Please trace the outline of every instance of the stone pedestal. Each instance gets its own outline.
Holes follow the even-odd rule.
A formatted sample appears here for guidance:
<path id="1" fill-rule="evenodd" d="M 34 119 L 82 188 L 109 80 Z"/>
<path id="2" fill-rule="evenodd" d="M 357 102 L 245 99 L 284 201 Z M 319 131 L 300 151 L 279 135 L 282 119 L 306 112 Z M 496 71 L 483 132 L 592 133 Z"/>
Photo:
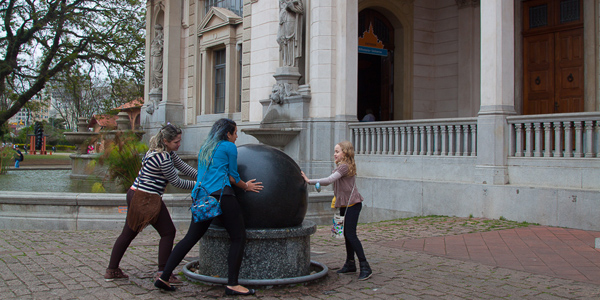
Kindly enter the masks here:
<path id="1" fill-rule="evenodd" d="M 245 279 L 278 279 L 305 276 L 310 274 L 310 236 L 316 232 L 316 224 L 311 221 L 304 221 L 301 226 L 287 228 L 269 229 L 246 229 L 247 237 L 243 260 L 239 276 L 240 280 Z M 227 257 L 230 245 L 229 236 L 225 229 L 221 227 L 211 226 L 200 242 L 199 259 L 197 266 L 197 273 L 208 276 L 224 278 L 228 277 Z"/>
<path id="2" fill-rule="evenodd" d="M 116 121 L 117 125 L 117 129 L 123 131 L 132 129 L 131 126 L 129 118 L 129 116 L 127 113 L 127 112 L 122 111 L 117 114 L 118 117 Z"/>
<path id="3" fill-rule="evenodd" d="M 297 67 L 283 66 L 285 67 L 281 67 L 277 68 L 275 73 L 273 76 L 277 81 L 277 83 L 286 83 L 291 85 L 295 88 L 293 89 L 296 93 L 298 90 L 298 86 L 299 80 L 301 76 Z"/>
<path id="4" fill-rule="evenodd" d="M 71 172 L 70 177 L 71 179 L 84 180 L 100 181 L 105 176 L 107 171 L 107 167 L 97 164 L 97 161 L 100 155 L 101 154 L 70 154 L 71 164 Z"/>

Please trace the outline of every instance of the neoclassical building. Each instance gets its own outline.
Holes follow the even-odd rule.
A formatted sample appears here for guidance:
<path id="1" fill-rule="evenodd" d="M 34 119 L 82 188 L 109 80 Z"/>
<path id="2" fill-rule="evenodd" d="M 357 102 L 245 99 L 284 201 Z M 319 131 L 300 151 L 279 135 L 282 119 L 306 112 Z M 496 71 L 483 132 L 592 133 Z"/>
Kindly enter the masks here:
<path id="1" fill-rule="evenodd" d="M 147 11 L 146 94 L 140 122 L 150 134 L 167 121 L 184 127 L 181 151 L 194 157 L 214 120 L 224 117 L 235 119 L 241 132 L 238 145 L 261 142 L 284 149 L 310 177 L 328 176 L 333 166 L 333 146 L 341 140 L 351 140 L 355 146 L 359 178 L 357 186 L 365 198 L 362 222 L 432 214 L 511 219 L 560 226 L 599 230 L 600 200 L 600 123 L 600 0 L 182 0 L 148 0 Z M 332 195 L 330 191 L 311 192 L 311 211 L 323 211 Z M 376 122 L 358 122 L 371 112 Z"/>

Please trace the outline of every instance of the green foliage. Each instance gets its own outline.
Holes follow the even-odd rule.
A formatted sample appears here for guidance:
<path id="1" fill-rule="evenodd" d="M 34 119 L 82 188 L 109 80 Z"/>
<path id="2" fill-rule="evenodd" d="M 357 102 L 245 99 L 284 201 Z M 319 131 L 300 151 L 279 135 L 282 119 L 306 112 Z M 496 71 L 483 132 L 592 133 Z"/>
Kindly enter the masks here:
<path id="1" fill-rule="evenodd" d="M 113 141 L 109 142 L 104 152 L 99 159 L 99 163 L 108 167 L 108 177 L 110 181 L 116 182 L 124 191 L 131 186 L 136 178 L 141 167 L 141 157 L 148 149 L 147 145 L 139 141 L 137 137 L 131 133 L 116 133 Z"/>
<path id="2" fill-rule="evenodd" d="M 106 191 L 106 190 L 101 182 L 97 182 L 92 185 L 92 193 L 105 193 Z"/>
<path id="3" fill-rule="evenodd" d="M 58 75 L 77 65 L 84 66 L 86 70 L 97 69 L 110 78 L 117 78 L 124 74 L 139 84 L 143 82 L 145 39 L 145 1 L 137 0 L 68 0 L 29 1 L 25 0 L 0 0 L 0 16 L 4 22 L 0 22 L 0 124 L 4 124 L 10 117 L 14 115 L 44 88 L 46 84 Z"/>
<path id="4" fill-rule="evenodd" d="M 16 152 L 11 148 L 7 146 L 8 147 L 0 147 L 0 174 L 5 174 L 9 166 L 13 163 L 13 159 L 14 155 Z"/>

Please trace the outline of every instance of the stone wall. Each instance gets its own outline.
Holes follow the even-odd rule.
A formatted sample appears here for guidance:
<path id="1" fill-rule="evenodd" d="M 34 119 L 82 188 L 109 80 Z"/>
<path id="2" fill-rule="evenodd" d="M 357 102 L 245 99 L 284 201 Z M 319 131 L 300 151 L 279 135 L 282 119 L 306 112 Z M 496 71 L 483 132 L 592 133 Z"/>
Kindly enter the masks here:
<path id="1" fill-rule="evenodd" d="M 99 194 L 65 193 L 8 192 L 2 192 L 0 196 L 0 229 L 23 230 L 118 230 L 123 227 L 126 216 L 126 205 L 125 194 Z M 179 230 L 188 228 L 191 217 L 189 210 L 191 202 L 189 194 L 165 194 L 163 200 L 170 212 L 173 221 Z M 321 225 L 329 223 L 334 212 L 329 208 L 332 194 L 325 193 L 321 194 L 313 193 L 310 197 L 307 214 L 305 219 L 313 221 Z"/>
<path id="2" fill-rule="evenodd" d="M 509 166 L 510 182 L 505 185 L 496 185 L 478 182 L 474 174 L 476 167 L 474 161 L 469 158 L 460 158 L 410 157 L 404 156 L 375 158 L 360 154 L 356 159 L 358 172 L 357 187 L 365 199 L 360 222 L 371 222 L 412 216 L 443 215 L 465 217 L 473 216 L 496 219 L 503 217 L 510 220 L 589 230 L 600 230 L 600 224 L 595 220 L 600 211 L 600 191 L 592 182 L 597 178 L 598 162 L 587 159 L 563 161 L 555 160 L 551 167 L 539 159 L 520 159 L 519 165 L 513 164 Z"/>

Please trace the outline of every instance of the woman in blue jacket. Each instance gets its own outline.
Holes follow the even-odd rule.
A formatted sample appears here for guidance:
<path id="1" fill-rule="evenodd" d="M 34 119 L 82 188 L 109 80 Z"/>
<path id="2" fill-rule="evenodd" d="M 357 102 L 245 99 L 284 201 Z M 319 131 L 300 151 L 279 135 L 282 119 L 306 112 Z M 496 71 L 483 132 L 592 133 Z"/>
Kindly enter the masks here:
<path id="1" fill-rule="evenodd" d="M 262 183 L 252 179 L 245 182 L 241 180 L 237 170 L 237 148 L 234 144 L 237 138 L 237 127 L 235 122 L 229 119 L 220 119 L 214 123 L 211 130 L 198 155 L 198 183 L 192 192 L 193 196 L 201 181 L 203 187 L 213 196 L 220 199 L 222 214 L 218 217 L 227 231 L 230 237 L 231 244 L 228 256 L 228 282 L 226 288 L 226 295 L 252 295 L 256 291 L 244 287 L 238 284 L 238 277 L 243 255 L 246 235 L 244 222 L 240 205 L 231 186 L 232 183 L 247 192 L 259 192 L 263 188 Z M 188 253 L 207 231 L 212 220 L 195 223 L 192 218 L 189 229 L 186 235 L 174 248 L 168 260 L 161 277 L 155 282 L 155 286 L 161 289 L 169 291 L 177 290 L 169 284 L 169 279 L 173 271 Z"/>

